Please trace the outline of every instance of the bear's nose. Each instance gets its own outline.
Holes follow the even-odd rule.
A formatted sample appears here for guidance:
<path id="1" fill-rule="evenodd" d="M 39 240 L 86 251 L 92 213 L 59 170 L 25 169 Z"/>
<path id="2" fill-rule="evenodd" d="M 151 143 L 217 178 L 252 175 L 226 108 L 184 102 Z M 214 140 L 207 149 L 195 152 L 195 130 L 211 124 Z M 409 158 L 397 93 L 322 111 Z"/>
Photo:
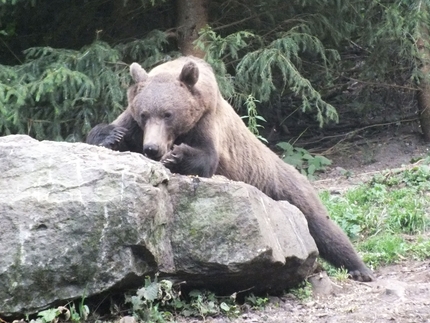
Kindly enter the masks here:
<path id="1" fill-rule="evenodd" d="M 158 145 L 154 144 L 146 144 L 144 145 L 143 146 L 143 151 L 146 157 L 156 160 L 159 159 L 159 149 Z"/>

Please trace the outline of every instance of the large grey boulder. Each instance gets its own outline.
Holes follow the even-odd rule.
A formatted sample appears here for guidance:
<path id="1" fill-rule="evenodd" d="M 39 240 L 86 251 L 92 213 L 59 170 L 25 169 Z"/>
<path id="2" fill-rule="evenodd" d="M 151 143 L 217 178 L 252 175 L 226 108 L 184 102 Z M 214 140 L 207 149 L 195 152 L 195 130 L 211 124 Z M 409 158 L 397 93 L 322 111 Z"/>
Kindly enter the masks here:
<path id="1" fill-rule="evenodd" d="M 311 271 L 317 254 L 317 248 L 308 231 L 306 220 L 299 210 L 287 202 L 275 202 L 252 186 L 218 177 L 211 179 L 173 175 L 160 164 L 135 153 L 121 153 L 81 143 L 40 142 L 27 136 L 7 136 L 0 139 L 0 317 L 35 312 L 63 301 L 83 296 L 87 297 L 107 291 L 141 286 L 145 275 L 157 273 L 162 277 L 186 282 L 185 286 L 210 288 L 225 293 L 242 290 L 278 292 L 299 282 Z"/>

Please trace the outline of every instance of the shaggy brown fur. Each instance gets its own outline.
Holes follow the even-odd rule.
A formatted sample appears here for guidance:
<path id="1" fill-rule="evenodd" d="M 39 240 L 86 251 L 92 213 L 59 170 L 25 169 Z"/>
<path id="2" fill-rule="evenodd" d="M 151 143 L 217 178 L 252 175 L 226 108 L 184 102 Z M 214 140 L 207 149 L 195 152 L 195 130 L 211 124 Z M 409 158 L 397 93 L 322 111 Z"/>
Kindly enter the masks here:
<path id="1" fill-rule="evenodd" d="M 207 177 L 217 174 L 223 175 L 230 179 L 251 184 L 276 200 L 286 200 L 299 208 L 307 219 L 310 232 L 316 242 L 321 256 L 337 267 L 345 267 L 353 278 L 362 281 L 370 281 L 374 276 L 358 256 L 347 237 L 335 223 L 331 221 L 325 208 L 308 180 L 293 167 L 285 163 L 254 136 L 229 104 L 221 95 L 211 67 L 202 60 L 191 57 L 185 57 L 160 65 L 147 74 L 136 62 L 131 65 L 131 74 L 136 84 L 129 89 L 128 95 L 129 105 L 125 112 L 109 126 L 117 130 L 116 135 L 112 129 L 109 136 L 99 134 L 101 129 L 92 131 L 90 143 L 116 148 L 102 142 L 118 142 L 118 128 L 124 132 L 123 142 L 128 141 L 134 146 L 143 141 L 142 153 L 153 159 L 159 160 L 173 172 L 189 175 L 197 175 Z"/>

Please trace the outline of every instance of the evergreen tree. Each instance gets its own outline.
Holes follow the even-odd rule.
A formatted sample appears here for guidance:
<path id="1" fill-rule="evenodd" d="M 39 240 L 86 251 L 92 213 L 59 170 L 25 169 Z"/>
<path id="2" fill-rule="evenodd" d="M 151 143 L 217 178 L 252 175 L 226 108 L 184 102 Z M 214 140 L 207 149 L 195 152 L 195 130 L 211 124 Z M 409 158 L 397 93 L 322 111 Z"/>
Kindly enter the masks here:
<path id="1" fill-rule="evenodd" d="M 110 121 L 126 105 L 124 93 L 129 81 L 125 63 L 136 59 L 148 68 L 167 57 L 176 57 L 175 43 L 187 53 L 200 54 L 189 50 L 190 44 L 196 37 L 184 37 L 184 15 L 194 13 L 189 9 L 196 7 L 207 8 L 204 1 L 181 1 L 179 8 L 179 26 L 164 25 L 165 32 L 146 30 L 146 37 L 117 44 L 97 40 L 91 44 L 75 50 L 50 47 L 32 47 L 24 51 L 24 57 L 16 54 L 12 47 L 10 59 L 16 59 L 23 63 L 16 65 L 1 65 L 0 70 L 0 102 L 4 105 L 1 111 L 4 117 L 0 125 L 0 130 L 3 134 L 16 133 L 28 133 L 39 139 L 72 140 L 81 140 L 90 127 L 100 121 Z M 255 103 L 268 101 L 274 92 L 290 88 L 301 97 L 305 110 L 315 106 L 318 121 L 322 124 L 325 117 L 336 119 L 335 110 L 324 102 L 318 93 L 300 71 L 301 58 L 299 52 L 316 50 L 322 61 L 328 62 L 323 45 L 308 32 L 306 23 L 289 31 L 279 32 L 277 36 L 263 37 L 257 33 L 257 29 L 250 32 L 237 32 L 225 36 L 217 34 L 209 27 L 203 29 L 197 49 L 207 52 L 207 59 L 214 64 L 221 80 L 225 80 L 226 75 L 231 82 L 228 87 L 224 81 L 220 81 L 227 97 L 233 98 L 233 102 L 240 107 L 252 96 Z M 37 11 L 36 18 L 45 19 L 49 14 L 46 1 L 32 2 L 22 0 L 19 4 L 24 7 L 19 9 L 16 1 L 3 8 L 3 20 L 7 9 L 15 13 L 15 22 L 25 24 L 22 18 L 30 8 Z M 89 25 L 94 29 L 96 38 L 103 38 L 104 33 L 91 23 L 96 15 L 102 13 L 114 14 L 111 8 L 100 9 L 101 1 L 93 1 L 76 25 L 77 30 Z M 61 7 L 58 16 L 67 21 L 81 12 L 78 1 L 72 1 L 71 6 Z M 59 24 L 56 32 L 49 33 L 54 45 L 62 42 L 65 34 L 76 35 L 67 25 Z M 172 9 L 172 5 L 154 1 L 143 4 L 145 8 L 152 7 Z M 270 17 L 265 12 L 269 7 L 263 9 L 257 1 L 247 5 L 263 16 Z M 4 30 L 3 34 L 13 44 L 13 32 L 17 35 L 19 28 L 12 32 Z M 208 11 L 198 18 L 200 25 L 206 22 Z M 273 17 L 271 24 L 276 24 L 280 17 Z M 245 46 L 250 46 L 251 51 L 247 55 Z M 124 2 L 122 7 L 127 8 L 130 2 Z M 228 68 L 231 72 L 227 75 L 223 69 Z M 210 3 L 216 7 L 224 3 Z M 104 17 L 110 22 L 113 17 Z M 115 31 L 110 25 L 107 30 Z M 49 5 L 61 4 L 57 1 Z M 71 47 L 81 44 L 76 42 Z M 119 7 L 111 3 L 111 7 Z M 225 46 L 224 50 L 217 46 Z"/>
<path id="2" fill-rule="evenodd" d="M 327 102 L 346 101 L 341 104 L 354 110 L 366 98 L 371 100 L 376 86 L 407 86 L 427 94 L 428 39 L 427 20 L 428 0 L 374 1 L 276 0 L 262 1 L 153 0 L 93 1 L 75 0 L 1 0 L 0 5 L 0 90 L 0 134 L 27 133 L 39 139 L 82 140 L 91 127 L 100 122 L 110 122 L 126 105 L 125 91 L 129 84 L 128 64 L 138 60 L 146 69 L 179 55 L 179 51 L 205 57 L 215 69 L 223 93 L 241 113 L 247 115 L 250 127 L 256 129 L 261 115 L 267 118 L 273 116 L 280 124 L 296 111 L 303 111 L 321 126 L 327 122 L 338 118 L 335 108 Z M 352 79 L 362 85 L 359 99 L 350 101 L 342 94 Z"/>

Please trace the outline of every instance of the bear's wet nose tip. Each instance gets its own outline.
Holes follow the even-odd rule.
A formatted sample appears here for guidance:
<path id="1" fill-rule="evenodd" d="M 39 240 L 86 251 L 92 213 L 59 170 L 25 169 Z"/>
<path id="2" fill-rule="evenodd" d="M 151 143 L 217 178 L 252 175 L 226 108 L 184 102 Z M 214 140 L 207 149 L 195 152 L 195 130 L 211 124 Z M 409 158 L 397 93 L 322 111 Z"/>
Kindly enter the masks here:
<path id="1" fill-rule="evenodd" d="M 160 159 L 159 153 L 159 149 L 158 145 L 152 144 L 145 144 L 144 146 L 143 144 L 143 149 L 144 155 L 151 159 L 156 160 Z"/>

